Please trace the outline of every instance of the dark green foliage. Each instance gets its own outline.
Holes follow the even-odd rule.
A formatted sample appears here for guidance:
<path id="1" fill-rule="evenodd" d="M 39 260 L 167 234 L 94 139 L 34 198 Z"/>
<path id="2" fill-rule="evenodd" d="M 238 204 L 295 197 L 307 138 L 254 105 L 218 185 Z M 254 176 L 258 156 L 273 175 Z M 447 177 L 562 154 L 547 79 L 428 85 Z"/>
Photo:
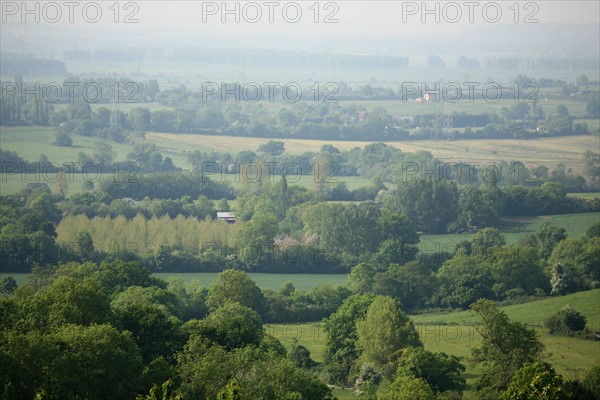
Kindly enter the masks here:
<path id="1" fill-rule="evenodd" d="M 417 231 L 429 233 L 446 233 L 449 225 L 455 222 L 459 208 L 458 203 L 459 194 L 457 186 L 455 182 L 450 182 L 439 179 L 412 179 L 402 183 L 399 187 L 395 195 L 389 202 L 388 207 L 401 212 L 407 216 L 411 224 Z"/>
<path id="2" fill-rule="evenodd" d="M 151 198 L 174 199 L 179 199 L 183 196 L 189 196 L 197 199 L 200 195 L 204 195 L 210 199 L 228 198 L 229 199 L 233 198 L 233 193 L 231 187 L 224 183 L 215 182 L 208 177 L 198 173 L 169 173 L 137 174 L 130 174 L 116 181 L 114 178 L 100 181 L 100 190 L 107 193 L 113 198 L 117 198 L 130 197 L 137 200 L 140 200 L 147 196 Z"/>
<path id="3" fill-rule="evenodd" d="M 600 399 L 600 365 L 597 364 L 588 370 L 581 381 L 581 385 L 588 391 L 595 395 L 596 399 Z"/>
<path id="4" fill-rule="evenodd" d="M 289 351 L 288 358 L 293 361 L 295 366 L 298 368 L 309 369 L 318 364 L 315 361 L 311 359 L 310 352 L 306 347 L 297 344 L 293 346 Z"/>
<path id="5" fill-rule="evenodd" d="M 160 386 L 154 383 L 148 394 L 149 395 L 145 396 L 138 395 L 135 400 L 184 400 L 183 396 L 179 395 L 173 395 L 173 388 L 174 384 L 172 380 L 168 379 Z"/>
<path id="6" fill-rule="evenodd" d="M 287 351 L 283 345 L 278 339 L 273 336 L 268 334 L 264 334 L 260 343 L 259 347 L 262 351 L 269 352 L 273 352 L 280 356 L 287 356 Z"/>
<path id="7" fill-rule="evenodd" d="M 188 398 L 215 398 L 220 391 L 228 392 L 227 387 L 234 377 L 238 383 L 240 398 L 247 399 L 265 400 L 291 398 L 319 399 L 332 399 L 331 393 L 327 386 L 308 373 L 295 368 L 293 362 L 272 352 L 264 352 L 254 347 L 237 348 L 229 353 L 219 346 L 207 346 L 207 342 L 199 337 L 192 337 L 178 358 L 182 379 L 181 392 Z"/>
<path id="8" fill-rule="evenodd" d="M 136 174 L 139 172 L 167 172 L 176 170 L 172 163 L 170 156 L 163 159 L 163 157 L 155 143 L 144 143 L 135 146 L 132 152 L 128 154 L 127 159 L 132 162 L 127 172 Z"/>
<path id="9" fill-rule="evenodd" d="M 492 298 L 492 291 L 493 277 L 489 268 L 481 264 L 478 260 L 473 257 L 456 256 L 444 264 L 438 273 L 439 285 L 436 302 L 444 306 L 466 308 L 473 303 L 482 298 Z"/>
<path id="10" fill-rule="evenodd" d="M 423 345 L 410 317 L 401 310 L 396 301 L 387 296 L 377 296 L 369 306 L 364 318 L 356 322 L 356 329 L 357 335 L 356 348 L 359 353 L 359 360 L 363 363 L 372 364 L 381 374 L 389 379 L 393 376 L 396 366 L 396 359 L 406 347 L 422 347 Z"/>
<path id="11" fill-rule="evenodd" d="M 390 296 L 398 300 L 405 310 L 414 310 L 419 308 L 423 308 L 427 305 L 435 290 L 437 281 L 434 273 L 420 261 L 412 261 L 401 265 L 393 264 L 384 272 L 376 273 L 373 278 L 372 289 L 374 293 L 384 295 Z"/>
<path id="12" fill-rule="evenodd" d="M 461 364 L 458 358 L 454 356 L 450 356 L 445 353 L 432 353 L 420 347 L 412 347 L 403 351 L 401 356 L 398 360 L 397 375 L 408 375 L 424 379 L 435 393 L 450 391 L 462 392 L 465 387 L 465 379 L 461 376 L 465 370 L 465 366 Z"/>
<path id="13" fill-rule="evenodd" d="M 597 267 L 600 265 L 600 237 L 591 237 L 586 235 L 578 238 L 569 238 L 562 241 L 555 246 L 548 260 L 551 265 L 560 264 L 574 269 L 576 273 L 575 279 L 580 281 L 573 290 L 578 290 L 581 286 L 588 287 L 595 281 L 600 281 L 600 268 Z M 560 293 L 568 293 L 568 291 Z"/>
<path id="14" fill-rule="evenodd" d="M 55 134 L 55 139 L 53 143 L 54 144 L 58 146 L 64 147 L 68 147 L 72 145 L 73 141 L 71 137 L 71 134 L 66 130 L 62 129 L 58 129 Z"/>
<path id="15" fill-rule="evenodd" d="M 545 225 L 540 228 L 536 234 L 529 238 L 528 242 L 533 246 L 537 248 L 541 257 L 545 260 L 550 256 L 554 247 L 560 242 L 567 238 L 566 231 L 564 228 L 553 227 L 549 225 Z"/>
<path id="16" fill-rule="evenodd" d="M 260 317 L 258 314 L 249 308 L 238 303 L 227 303 L 209 314 L 209 316 L 200 322 L 197 332 L 201 335 L 222 346 L 228 350 L 241 347 L 248 345 L 259 345 L 264 335 L 264 331 Z"/>
<path id="17" fill-rule="evenodd" d="M 101 399 L 134 398 L 137 393 L 150 393 L 137 399 L 216 398 L 219 392 L 226 397 L 236 393 L 247 399 L 332 399 L 328 387 L 313 375 L 296 367 L 295 362 L 307 370 L 315 365 L 306 349 L 296 348 L 294 362 L 288 359 L 285 349 L 278 340 L 265 334 L 260 316 L 253 310 L 234 301 L 230 295 L 236 291 L 213 293 L 223 303 L 202 320 L 190 320 L 183 326 L 180 317 L 193 314 L 189 307 L 204 303 L 205 291 L 195 286 L 173 281 L 168 285 L 151 277 L 148 272 L 135 263 L 116 262 L 99 264 L 64 264 L 60 268 L 36 267 L 30 284 L 21 285 L 13 296 L 0 298 L 0 396 L 7 399 L 40 398 L 55 400 L 70 398 Z M 318 304 L 331 301 L 327 289 L 314 291 L 313 298 Z M 242 293 L 252 297 L 254 282 L 248 280 L 249 291 Z M 294 290 L 287 290 L 284 295 L 294 295 Z"/>
<path id="18" fill-rule="evenodd" d="M 475 255 L 479 255 L 486 256 L 497 248 L 505 245 L 506 243 L 505 237 L 500 232 L 497 228 L 486 228 L 481 230 L 474 235 L 470 238 L 471 248 L 471 254 Z"/>
<path id="19" fill-rule="evenodd" d="M 280 141 L 275 141 L 271 140 L 261 145 L 260 145 L 257 150 L 259 152 L 263 152 L 274 156 L 281 155 L 285 150 L 285 143 Z"/>
<path id="20" fill-rule="evenodd" d="M 596 222 L 586 231 L 586 235 L 589 237 L 600 237 L 600 222 Z"/>
<path id="21" fill-rule="evenodd" d="M 210 285 L 207 300 L 207 305 L 214 310 L 225 305 L 232 303 L 238 303 L 262 314 L 264 309 L 264 297 L 261 291 L 250 277 L 245 272 L 231 269 L 220 273 L 215 281 Z"/>
<path id="22" fill-rule="evenodd" d="M 325 340 L 326 352 L 325 356 L 331 381 L 335 383 L 345 383 L 350 369 L 359 355 L 355 345 L 358 338 L 356 327 L 356 322 L 365 317 L 367 311 L 375 296 L 371 295 L 354 295 L 346 299 L 339 309 L 328 318 L 323 321 L 326 338 Z"/>
<path id="23" fill-rule="evenodd" d="M 7 276 L 0 279 L 0 294 L 12 294 L 15 290 L 17 287 L 17 283 L 14 278 L 10 276 Z"/>
<path id="24" fill-rule="evenodd" d="M 405 375 L 399 374 L 389 386 L 383 387 L 378 393 L 378 400 L 412 400 L 416 399 L 423 400 L 435 400 L 436 396 L 425 380 L 409 375 Z"/>
<path id="25" fill-rule="evenodd" d="M 534 295 L 537 289 L 541 289 L 547 292 L 549 288 L 548 278 L 544 271 L 543 264 L 540 259 L 538 251 L 533 247 L 526 245 L 522 246 L 516 245 L 512 245 L 507 247 L 497 248 L 494 252 L 490 252 L 486 258 L 479 258 L 481 263 L 490 267 L 495 285 L 499 285 L 503 289 L 494 293 L 499 299 L 503 299 L 509 292 L 513 293 L 517 292 L 526 295 Z"/>
<path id="26" fill-rule="evenodd" d="M 516 371 L 507 389 L 500 397 L 503 400 L 573 400 L 575 399 L 565 386 L 561 376 L 556 374 L 554 370 L 550 365 L 541 362 L 537 362 L 532 364 L 527 364 Z"/>
<path id="27" fill-rule="evenodd" d="M 217 400 L 242 400 L 241 393 L 240 395 L 241 390 L 240 386 L 234 378 L 228 383 L 226 387 L 221 390 L 217 395 Z"/>
<path id="28" fill-rule="evenodd" d="M 292 322 L 317 321 L 329 316 L 339 308 L 342 303 L 351 293 L 346 287 L 340 286 L 334 287 L 327 285 L 314 287 L 310 292 L 301 292 L 289 291 L 289 287 L 284 287 L 276 292 L 272 290 L 267 289 L 263 291 L 265 297 L 266 311 L 265 321 L 270 322 Z"/>
<path id="29" fill-rule="evenodd" d="M 168 362 L 161 356 L 160 356 L 147 363 L 143 370 L 141 379 L 143 388 L 151 387 L 151 394 L 153 388 L 155 393 L 161 393 L 158 389 L 158 383 L 163 382 L 162 389 L 164 389 L 164 383 L 170 380 L 170 386 L 173 387 L 175 381 L 179 382 L 178 372 L 176 367 Z"/>
<path id="30" fill-rule="evenodd" d="M 536 332 L 519 322 L 511 322 L 505 313 L 499 310 L 492 301 L 481 299 L 470 307 L 480 316 L 482 323 L 478 330 L 482 337 L 482 346 L 472 350 L 473 360 L 483 364 L 483 374 L 476 384 L 476 388 L 483 399 L 497 399 L 499 392 L 505 390 L 509 384 L 513 374 L 526 363 L 534 362 L 539 359 L 543 346 L 537 337 Z"/>
<path id="31" fill-rule="evenodd" d="M 169 311 L 166 306 L 144 295 L 137 297 L 127 290 L 118 295 L 111 303 L 111 308 L 115 317 L 115 324 L 121 329 L 131 332 L 134 339 L 141 351 L 144 362 L 148 362 L 160 356 L 168 360 L 172 358 L 174 353 L 181 347 L 183 338 L 179 331 L 181 321 Z"/>
<path id="32" fill-rule="evenodd" d="M 36 392 L 43 391 L 46 395 L 46 399 L 63 399 L 68 395 L 76 398 L 97 399 L 133 398 L 137 390 L 142 367 L 139 351 L 128 333 L 120 333 L 113 327 L 107 324 L 86 326 L 74 325 L 64 325 L 46 336 L 34 331 L 24 334 L 4 332 L 0 347 L 1 366 L 4 372 L 0 374 L 3 399 L 16 399 L 33 398 Z"/>
<path id="33" fill-rule="evenodd" d="M 586 326 L 586 317 L 578 311 L 569 306 L 566 306 L 550 317 L 545 321 L 545 325 L 549 330 L 551 334 L 570 335 L 582 332 Z"/>
<path id="34" fill-rule="evenodd" d="M 319 235 L 319 245 L 333 254 L 356 258 L 367 255 L 373 255 L 373 261 L 383 265 L 388 265 L 392 263 L 404 263 L 414 259 L 419 238 L 413 226 L 403 214 L 388 209 L 380 210 L 375 203 L 365 203 L 344 205 L 338 204 L 319 203 L 308 207 L 304 210 L 302 217 L 304 229 L 307 233 Z"/>

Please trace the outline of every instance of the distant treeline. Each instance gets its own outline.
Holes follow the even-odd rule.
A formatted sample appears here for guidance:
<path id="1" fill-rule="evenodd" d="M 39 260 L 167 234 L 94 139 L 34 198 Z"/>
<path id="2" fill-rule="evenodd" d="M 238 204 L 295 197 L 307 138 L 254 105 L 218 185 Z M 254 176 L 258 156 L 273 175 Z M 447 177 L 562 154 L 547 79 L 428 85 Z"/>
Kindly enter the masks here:
<path id="1" fill-rule="evenodd" d="M 199 63 L 250 66 L 283 67 L 290 68 L 310 68 L 385 69 L 406 68 L 409 63 L 408 57 L 392 56 L 332 54 L 319 54 L 304 52 L 283 51 L 259 49 L 224 49 L 202 48 L 182 48 L 169 52 L 154 49 L 150 50 L 136 49 L 87 50 L 65 51 L 64 58 L 68 61 L 134 61 L 138 62 L 146 60 L 180 63 Z"/>
<path id="2" fill-rule="evenodd" d="M 597 58 L 567 57 L 492 57 L 490 58 L 485 58 L 484 62 L 487 68 L 494 69 L 575 69 L 596 69 L 600 68 L 600 62 Z"/>
<path id="3" fill-rule="evenodd" d="M 30 55 L 26 55 L 2 52 L 0 56 L 0 69 L 3 75 L 55 76 L 66 76 L 68 72 L 65 66 L 65 62 L 51 59 L 38 59 Z"/>
<path id="4" fill-rule="evenodd" d="M 259 49 L 223 49 L 188 47 L 168 51 L 159 48 L 145 49 L 136 48 L 75 50 L 65 51 L 62 57 L 67 61 L 107 62 L 132 62 L 151 61 L 185 63 L 196 63 L 285 68 L 309 68 L 384 69 L 407 68 L 410 61 L 408 57 L 400 56 L 362 55 L 316 53 Z M 553 57 L 518 57 L 506 56 L 481 58 L 460 56 L 455 65 L 460 68 L 478 68 L 482 65 L 489 69 L 587 69 L 591 70 L 599 68 L 599 61 L 595 58 L 557 56 Z M 451 63 L 439 56 L 431 56 L 430 60 L 435 57 L 436 63 L 429 62 L 431 68 L 442 68 Z"/>
<path id="5" fill-rule="evenodd" d="M 282 85 L 271 87 L 261 84 L 241 86 L 235 83 L 219 84 L 213 82 L 199 90 L 191 90 L 183 86 L 161 90 L 156 80 L 137 82 L 120 79 L 116 81 L 105 78 L 97 80 L 72 77 L 64 80 L 62 93 L 51 103 L 28 94 L 25 103 L 15 90 L 15 85 L 28 87 L 33 84 L 24 82 L 2 82 L 2 99 L 0 113 L 3 125 L 53 125 L 64 135 L 75 134 L 108 138 L 118 142 L 134 141 L 148 130 L 167 132 L 275 138 L 296 138 L 342 140 L 394 141 L 430 139 L 530 138 L 589 133 L 587 123 L 574 123 L 575 117 L 600 118 L 600 102 L 598 92 L 589 88 L 594 84 L 583 74 L 575 83 L 547 80 L 535 81 L 523 75 L 518 75 L 514 85 L 501 90 L 503 98 L 516 96 L 513 89 L 518 88 L 517 99 L 499 111 L 485 113 L 443 112 L 438 99 L 434 97 L 422 105 L 419 115 L 392 114 L 382 107 L 365 108 L 359 100 L 382 100 L 413 101 L 420 100 L 425 93 L 416 94 L 405 86 L 395 90 L 367 85 L 353 89 L 343 82 L 320 84 L 302 88 L 296 84 L 290 84 L 296 94 L 291 94 Z M 546 96 L 586 102 L 585 114 L 573 116 L 566 106 L 558 105 L 555 110 L 546 110 L 534 100 L 538 97 L 536 86 L 556 87 L 557 91 Z M 122 102 L 140 104 L 126 113 L 120 110 Z M 111 109 L 102 106 L 92 111 L 90 103 L 107 104 L 111 102 L 118 103 Z M 159 102 L 165 108 L 152 111 L 143 104 Z M 276 102 L 280 107 L 275 111 L 266 110 L 263 103 Z M 473 101 L 486 102 L 481 91 L 475 90 Z M 58 103 L 68 103 L 68 108 L 56 111 L 53 106 Z M 85 88 L 91 87 L 95 97 L 91 101 Z M 440 90 L 439 84 L 430 88 Z M 462 97 L 467 101 L 468 95 L 463 93 Z M 527 89 L 532 82 L 535 87 Z M 75 87 L 74 92 L 66 87 Z M 357 103 L 348 103 L 353 98 Z"/>

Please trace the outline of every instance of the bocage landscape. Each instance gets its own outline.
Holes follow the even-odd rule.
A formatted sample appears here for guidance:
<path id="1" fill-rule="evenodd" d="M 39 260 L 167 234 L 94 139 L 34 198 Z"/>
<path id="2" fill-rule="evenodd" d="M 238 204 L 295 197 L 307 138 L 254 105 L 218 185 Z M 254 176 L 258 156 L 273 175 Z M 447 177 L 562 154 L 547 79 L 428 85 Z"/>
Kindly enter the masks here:
<path id="1" fill-rule="evenodd" d="M 0 400 L 600 400 L 600 3 L 596 1 L 467 1 L 339 0 L 253 1 L 149 0 L 1 1 L 0 9 Z"/>

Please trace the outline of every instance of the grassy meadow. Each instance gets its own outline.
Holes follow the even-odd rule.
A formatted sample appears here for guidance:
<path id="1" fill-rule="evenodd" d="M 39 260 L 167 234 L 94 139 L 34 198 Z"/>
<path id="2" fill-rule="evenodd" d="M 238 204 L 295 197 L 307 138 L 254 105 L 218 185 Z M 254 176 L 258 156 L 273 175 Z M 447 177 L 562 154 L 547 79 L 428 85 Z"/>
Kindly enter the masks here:
<path id="1" fill-rule="evenodd" d="M 325 285 L 339 286 L 344 284 L 346 280 L 346 274 L 277 274 L 255 273 L 249 273 L 250 276 L 261 289 L 271 289 L 275 290 L 279 288 L 286 282 L 292 282 L 297 290 L 302 291 L 309 291 L 316 286 Z M 216 279 L 218 273 L 204 272 L 200 273 L 155 273 L 154 276 L 168 281 L 172 277 L 181 278 L 185 282 L 189 282 L 193 280 L 199 281 L 201 285 L 207 287 Z M 30 273 L 0 273 L 0 278 L 7 276 L 12 276 L 19 285 L 27 283 Z"/>
<path id="2" fill-rule="evenodd" d="M 346 275 L 340 274 L 278 274 L 256 273 L 249 273 L 249 275 L 261 289 L 270 289 L 275 290 L 279 288 L 286 282 L 292 282 L 297 290 L 304 291 L 309 291 L 316 286 L 325 285 L 339 286 L 344 284 L 346 279 Z M 171 277 L 175 277 L 182 278 L 184 281 L 199 280 L 203 286 L 209 286 L 216 278 L 219 273 L 155 273 L 154 276 L 162 279 L 167 280 Z"/>
<path id="3" fill-rule="evenodd" d="M 581 235 L 585 233 L 589 227 L 600 220 L 600 213 L 590 213 L 551 215 L 532 217 L 503 218 L 499 227 L 500 230 L 505 236 L 507 244 L 517 243 L 522 237 L 537 232 L 543 225 L 548 223 L 552 226 L 560 227 L 565 229 L 569 237 L 573 237 Z M 420 251 L 425 254 L 428 253 L 438 253 L 442 251 L 452 252 L 456 244 L 464 240 L 468 240 L 473 234 L 468 233 L 464 234 L 421 235 Z"/>

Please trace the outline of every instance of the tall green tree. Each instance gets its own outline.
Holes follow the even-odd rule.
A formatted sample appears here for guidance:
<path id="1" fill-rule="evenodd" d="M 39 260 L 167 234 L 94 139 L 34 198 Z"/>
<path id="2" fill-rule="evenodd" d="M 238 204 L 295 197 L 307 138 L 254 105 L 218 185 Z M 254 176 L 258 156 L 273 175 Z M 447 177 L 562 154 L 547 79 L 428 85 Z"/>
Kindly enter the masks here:
<path id="1" fill-rule="evenodd" d="M 405 348 L 422 346 L 419 336 L 409 316 L 402 311 L 395 300 L 387 296 L 379 296 L 370 304 L 364 319 L 358 321 L 356 325 L 357 333 L 357 339 L 356 346 L 360 354 L 360 363 L 371 363 L 385 376 L 391 377 L 396 367 L 394 363 L 400 354 L 400 350 Z"/>
<path id="2" fill-rule="evenodd" d="M 472 254 L 476 254 L 485 255 L 489 254 L 494 251 L 494 249 L 505 245 L 506 241 L 504 235 L 496 228 L 486 228 L 481 230 L 474 235 L 470 238 Z"/>
<path id="3" fill-rule="evenodd" d="M 434 301 L 444 306 L 466 308 L 481 298 L 490 298 L 494 295 L 492 291 L 493 277 L 490 268 L 474 257 L 463 256 L 459 254 L 443 264 L 437 274 L 439 281 L 439 287 Z"/>
<path id="4" fill-rule="evenodd" d="M 256 211 L 249 222 L 244 223 L 235 237 L 239 260 L 250 267 L 256 267 L 265 262 L 269 259 L 269 252 L 273 252 L 274 238 L 278 231 L 277 218 L 272 212 L 264 210 Z"/>
<path id="5" fill-rule="evenodd" d="M 92 154 L 92 158 L 94 162 L 105 168 L 106 167 L 110 166 L 116 156 L 116 152 L 115 152 L 110 144 L 102 142 L 96 142 L 94 145 L 94 149 Z"/>
<path id="6" fill-rule="evenodd" d="M 501 391 L 506 390 L 512 378 L 513 374 L 525 364 L 537 361 L 539 359 L 544 346 L 539 340 L 535 331 L 518 322 L 511 322 L 506 314 L 502 311 L 491 301 L 481 299 L 470 307 L 480 316 L 482 324 L 478 330 L 482 337 L 481 346 L 472 350 L 472 354 L 474 361 L 482 363 L 483 373 L 475 387 L 483 399 L 497 399 Z"/>
<path id="7" fill-rule="evenodd" d="M 215 342 L 229 350 L 247 345 L 258 345 L 265 334 L 261 319 L 258 313 L 249 308 L 238 303 L 228 303 L 210 313 L 208 317 L 201 321 L 200 329 L 200 333 Z"/>
<path id="8" fill-rule="evenodd" d="M 378 400 L 413 400 L 417 399 L 422 400 L 435 400 L 437 397 L 425 380 L 408 375 L 398 375 L 389 387 L 383 387 L 378 393 Z"/>
<path id="9" fill-rule="evenodd" d="M 0 360 L 2 367 L 0 375 L 3 399 L 11 400 L 15 399 L 34 398 L 36 393 L 43 394 L 43 398 L 54 400 L 69 398 L 101 399 L 134 398 L 137 391 L 143 366 L 139 350 L 128 332 L 120 332 L 109 324 L 87 326 L 68 324 L 59 327 L 48 334 L 41 334 L 37 331 L 31 331 L 24 334 L 12 332 L 4 334 L 0 343 Z"/>
<path id="10" fill-rule="evenodd" d="M 179 350 L 183 344 L 183 337 L 180 331 L 181 321 L 177 316 L 173 315 L 169 307 L 174 308 L 178 306 L 172 303 L 173 299 L 168 292 L 157 292 L 155 287 L 148 291 L 135 287 L 131 287 L 117 295 L 111 303 L 111 307 L 115 320 L 115 325 L 124 330 L 131 332 L 133 338 L 140 349 L 144 362 L 148 363 L 154 359 L 161 356 L 168 360 L 172 359 L 175 352 Z"/>
<path id="11" fill-rule="evenodd" d="M 353 295 L 347 298 L 338 309 L 323 321 L 323 328 L 326 335 L 325 342 L 325 360 L 331 381 L 335 383 L 342 384 L 346 383 L 350 369 L 358 357 L 358 351 L 356 347 L 356 342 L 358 337 L 356 325 L 357 321 L 363 319 L 375 297 L 372 293 L 364 295 Z"/>
<path id="12" fill-rule="evenodd" d="M 459 193 L 455 182 L 450 182 L 440 179 L 426 178 L 428 179 L 411 179 L 399 185 L 396 193 L 385 206 L 391 209 L 401 212 L 407 216 L 413 226 L 419 231 L 427 233 L 446 233 L 449 226 L 457 220 L 459 207 L 458 208 Z"/>
<path id="13" fill-rule="evenodd" d="M 56 332 L 56 338 L 62 349 L 56 363 L 55 378 L 59 385 L 59 392 L 71 395 L 75 398 L 102 399 L 111 398 L 133 398 L 138 389 L 139 379 L 141 375 L 142 364 L 139 350 L 128 332 L 120 332 L 110 324 L 89 326 L 67 325 Z"/>
<path id="14" fill-rule="evenodd" d="M 507 389 L 500 397 L 501 400 L 574 400 L 574 398 L 565 387 L 561 376 L 556 374 L 554 370 L 548 363 L 536 362 L 523 365 L 523 367 L 516 371 Z"/>
<path id="15" fill-rule="evenodd" d="M 264 308 L 264 297 L 260 289 L 246 272 L 230 269 L 220 273 L 210 286 L 206 303 L 213 310 L 231 303 L 238 303 L 252 309 L 261 314 Z"/>
<path id="16" fill-rule="evenodd" d="M 435 393 L 451 391 L 462 393 L 466 385 L 465 379 L 462 375 L 465 369 L 458 358 L 444 353 L 432 353 L 420 347 L 412 347 L 403 351 L 401 356 L 398 361 L 397 375 L 406 375 L 424 379 Z"/>

